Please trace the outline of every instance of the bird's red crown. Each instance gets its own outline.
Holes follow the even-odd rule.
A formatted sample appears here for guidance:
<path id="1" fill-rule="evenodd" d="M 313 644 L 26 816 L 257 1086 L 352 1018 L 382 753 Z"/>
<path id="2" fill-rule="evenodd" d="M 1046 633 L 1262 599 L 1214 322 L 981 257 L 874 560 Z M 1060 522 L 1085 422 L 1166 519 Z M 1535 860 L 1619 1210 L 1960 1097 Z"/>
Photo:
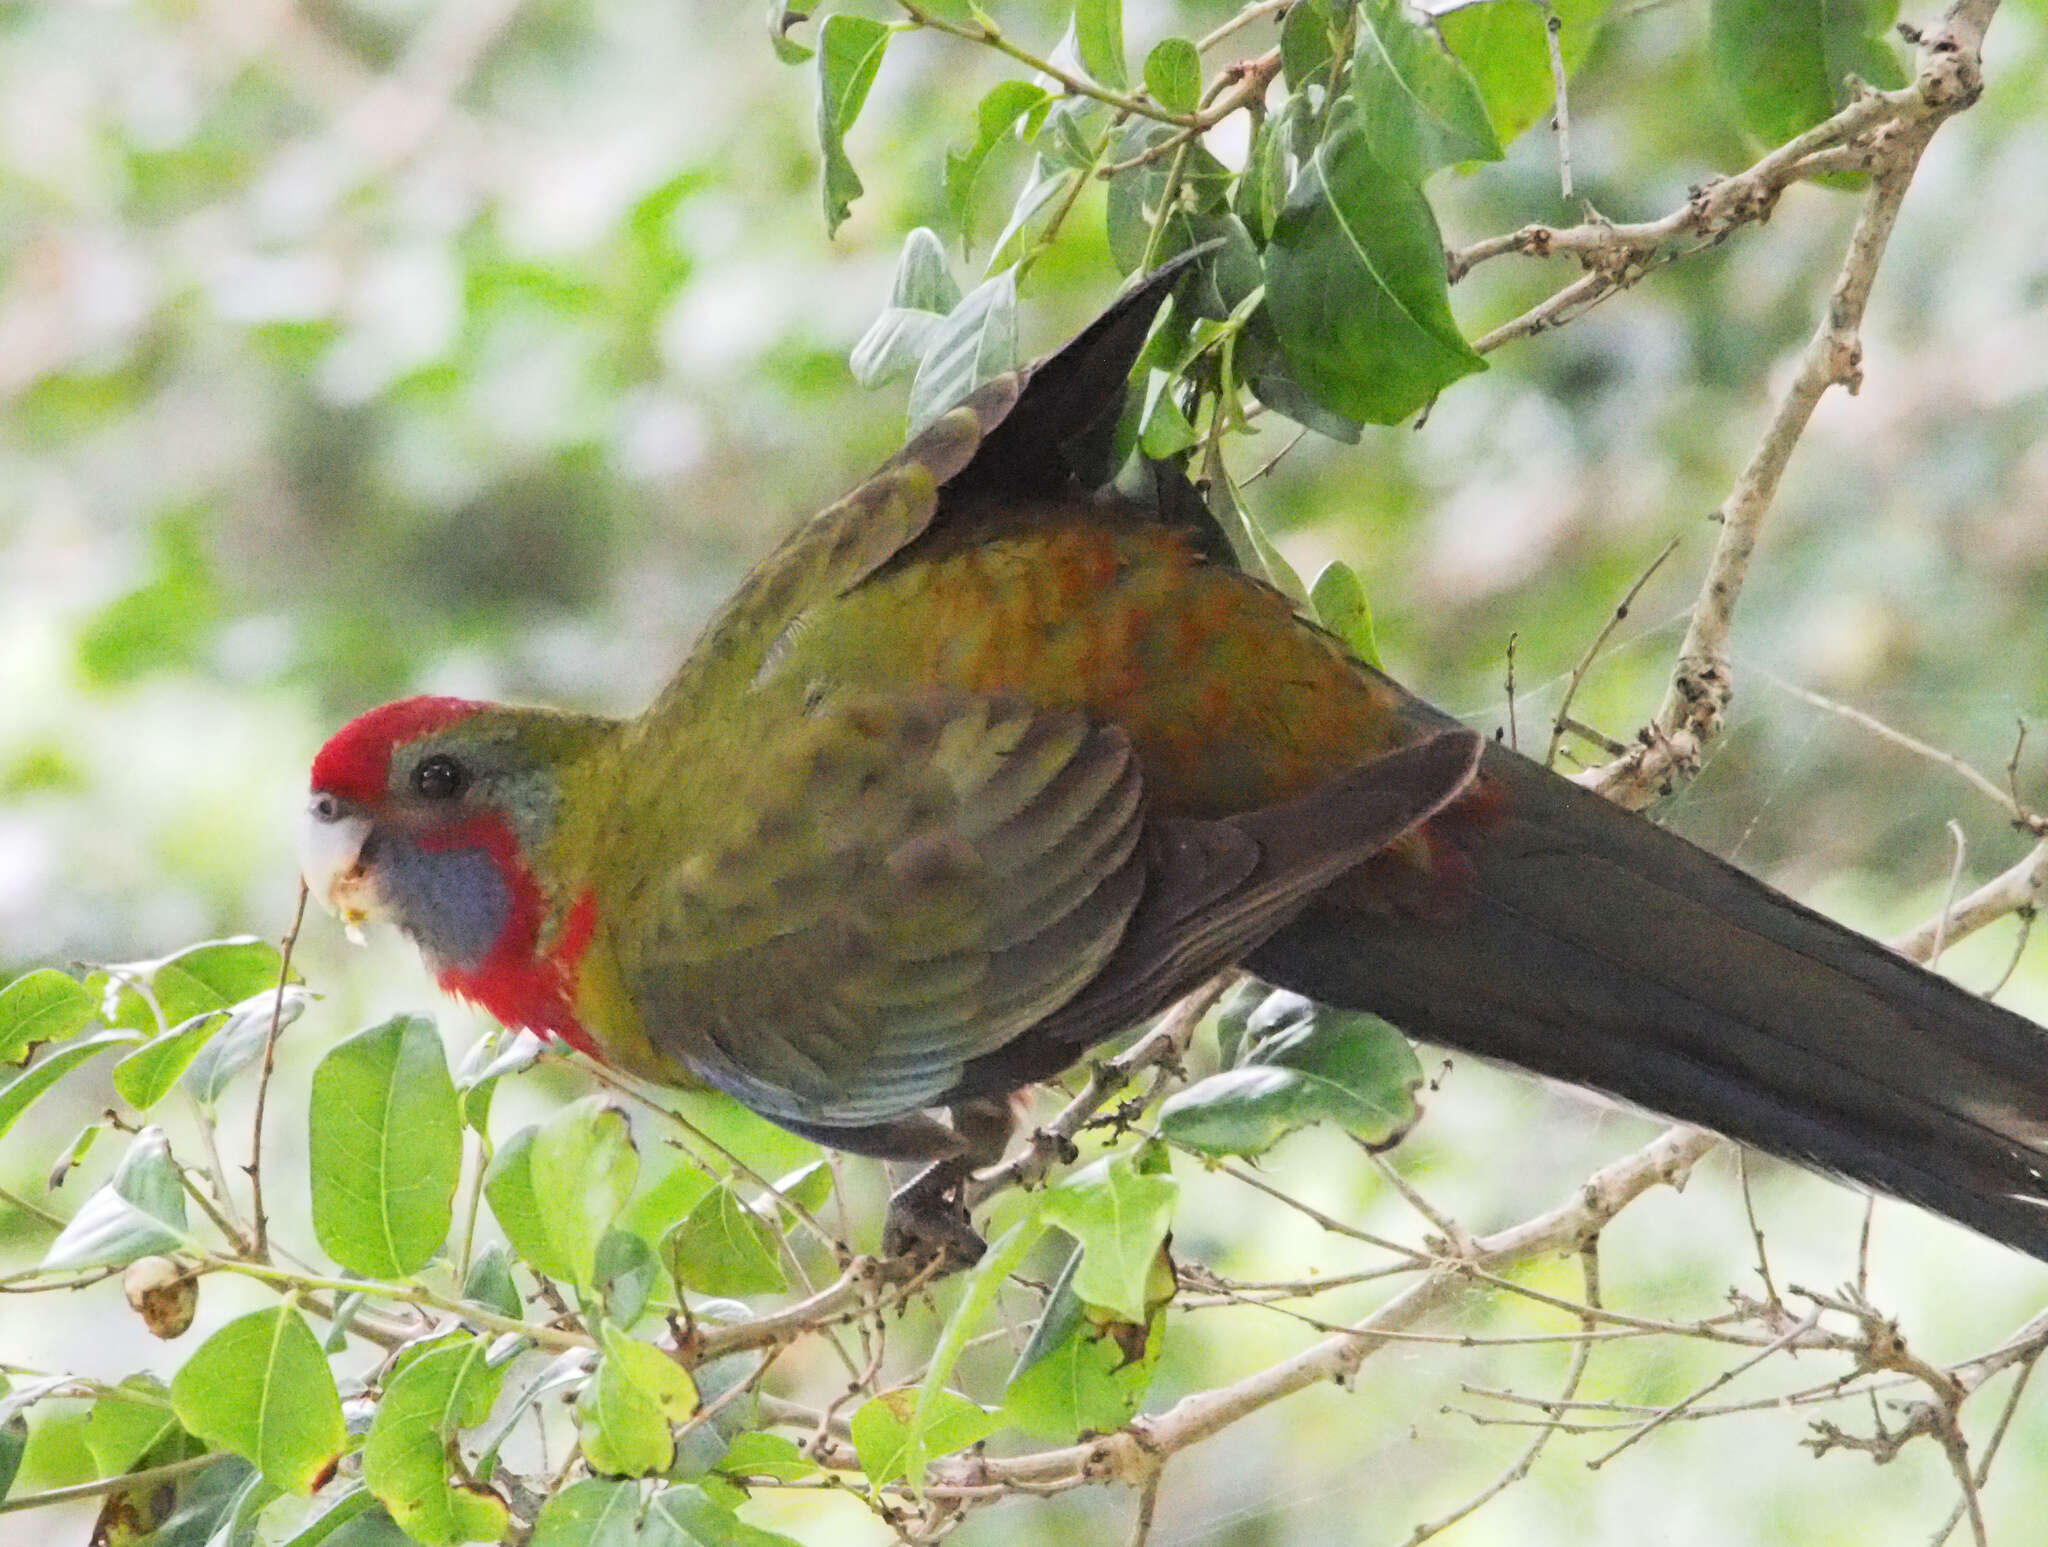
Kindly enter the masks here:
<path id="1" fill-rule="evenodd" d="M 386 791 L 392 753 L 398 747 L 471 716 L 486 707 L 478 702 L 453 697 L 419 696 L 389 703 L 360 715 L 334 734 L 318 753 L 312 766 L 310 788 L 317 792 L 329 792 L 355 801 L 374 801 Z"/>

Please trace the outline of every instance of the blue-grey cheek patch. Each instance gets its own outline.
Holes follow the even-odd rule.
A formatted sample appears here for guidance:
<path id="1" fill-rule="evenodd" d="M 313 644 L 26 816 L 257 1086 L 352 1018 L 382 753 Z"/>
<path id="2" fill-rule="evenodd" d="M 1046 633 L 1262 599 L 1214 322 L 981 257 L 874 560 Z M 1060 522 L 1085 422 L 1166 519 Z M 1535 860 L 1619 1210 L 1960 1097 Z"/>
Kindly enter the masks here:
<path id="1" fill-rule="evenodd" d="M 472 971 L 478 969 L 505 928 L 512 905 L 506 882 L 488 854 L 476 848 L 428 852 L 406 843 L 393 843 L 380 859 L 380 890 L 400 923 L 436 967 Z"/>

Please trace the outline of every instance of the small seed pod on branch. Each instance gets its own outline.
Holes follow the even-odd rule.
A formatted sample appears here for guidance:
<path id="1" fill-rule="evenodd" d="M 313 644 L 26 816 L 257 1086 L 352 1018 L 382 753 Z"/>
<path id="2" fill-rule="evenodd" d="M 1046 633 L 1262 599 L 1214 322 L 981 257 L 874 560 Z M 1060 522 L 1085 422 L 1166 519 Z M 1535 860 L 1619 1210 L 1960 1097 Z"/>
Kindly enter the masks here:
<path id="1" fill-rule="evenodd" d="M 195 1315 L 198 1297 L 197 1278 L 173 1259 L 150 1255 L 130 1264 L 122 1279 L 125 1296 L 152 1336 L 166 1340 L 177 1338 L 190 1328 Z"/>

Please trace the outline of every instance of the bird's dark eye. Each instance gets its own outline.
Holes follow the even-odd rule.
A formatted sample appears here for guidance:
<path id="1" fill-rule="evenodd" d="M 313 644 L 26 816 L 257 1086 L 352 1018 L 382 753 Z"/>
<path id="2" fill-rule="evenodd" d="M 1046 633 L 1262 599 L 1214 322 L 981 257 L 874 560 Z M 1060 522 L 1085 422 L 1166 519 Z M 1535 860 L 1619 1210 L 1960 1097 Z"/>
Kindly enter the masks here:
<path id="1" fill-rule="evenodd" d="M 323 823 L 332 823 L 340 819 L 342 814 L 340 802 L 331 792 L 320 792 L 314 796 L 310 804 L 310 812 L 315 819 Z"/>
<path id="2" fill-rule="evenodd" d="M 444 800 L 456 798 L 465 790 L 469 782 L 468 774 L 460 763 L 446 754 L 436 754 L 423 759 L 413 771 L 412 782 L 414 790 L 422 797 L 433 800 Z"/>

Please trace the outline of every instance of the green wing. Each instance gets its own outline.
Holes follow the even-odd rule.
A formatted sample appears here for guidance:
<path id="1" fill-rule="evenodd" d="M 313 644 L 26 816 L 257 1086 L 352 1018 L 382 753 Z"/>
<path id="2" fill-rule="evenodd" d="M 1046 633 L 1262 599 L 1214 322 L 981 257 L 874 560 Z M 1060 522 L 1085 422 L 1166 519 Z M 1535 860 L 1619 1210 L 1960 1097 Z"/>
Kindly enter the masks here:
<path id="1" fill-rule="evenodd" d="M 946 528 L 952 511 L 1094 491 L 1114 472 L 1107 455 L 1133 366 L 1157 312 L 1171 288 L 1209 249 L 1200 247 L 1162 266 L 1128 287 L 1089 327 L 1048 358 L 992 379 L 936 420 L 858 487 L 802 525 L 750 574 L 706 628 L 688 660 L 646 714 L 649 722 L 678 722 L 743 693 L 809 609 L 851 590 L 926 535 Z"/>
<path id="2" fill-rule="evenodd" d="M 650 843 L 663 868 L 640 877 L 655 925 L 618 948 L 650 1041 L 757 1111 L 791 1122 L 849 1128 L 914 1112 L 954 1086 L 965 1063 L 1003 1046 L 1074 997 L 1114 953 L 1145 885 L 1140 771 L 1121 731 L 1006 700 L 937 694 L 914 699 L 838 700 L 813 715 L 782 722 L 742 765 L 743 787 L 703 794 L 724 812 L 712 838 L 677 848 Z"/>

